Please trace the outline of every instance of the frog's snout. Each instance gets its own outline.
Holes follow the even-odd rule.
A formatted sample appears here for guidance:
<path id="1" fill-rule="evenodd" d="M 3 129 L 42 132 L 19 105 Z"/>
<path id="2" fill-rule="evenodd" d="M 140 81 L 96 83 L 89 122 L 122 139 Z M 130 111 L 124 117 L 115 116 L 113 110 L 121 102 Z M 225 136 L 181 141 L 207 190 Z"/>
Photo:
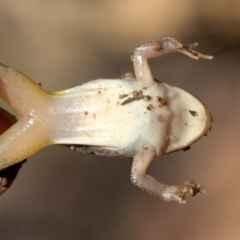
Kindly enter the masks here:
<path id="1" fill-rule="evenodd" d="M 212 121 L 213 121 L 211 114 L 207 107 L 199 99 L 187 92 L 181 89 L 175 87 L 171 87 L 171 94 L 169 97 L 170 107 L 172 115 L 170 130 L 169 139 L 169 146 L 166 153 L 168 153 L 182 149 L 185 149 L 207 134 L 208 131 L 211 130 Z"/>

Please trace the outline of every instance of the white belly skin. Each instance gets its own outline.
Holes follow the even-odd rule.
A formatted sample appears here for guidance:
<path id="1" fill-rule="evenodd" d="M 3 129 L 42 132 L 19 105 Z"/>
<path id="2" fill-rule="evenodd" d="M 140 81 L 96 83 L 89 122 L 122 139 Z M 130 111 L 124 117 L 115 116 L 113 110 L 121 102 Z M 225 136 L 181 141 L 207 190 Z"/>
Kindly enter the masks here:
<path id="1" fill-rule="evenodd" d="M 144 95 L 149 95 L 153 98 L 150 102 L 143 99 L 133 101 L 125 105 L 121 105 L 125 100 L 132 96 L 132 92 L 139 90 L 132 80 L 100 80 L 92 81 L 81 86 L 65 91 L 65 97 L 61 96 L 61 99 L 56 96 L 56 104 L 53 104 L 55 113 L 53 115 L 56 119 L 56 125 L 49 128 L 55 130 L 61 129 L 62 130 L 54 133 L 55 138 L 54 143 L 77 144 L 103 147 L 112 150 L 123 150 L 130 146 L 142 136 L 146 135 L 150 135 L 154 143 L 157 136 L 156 132 L 162 132 L 163 137 L 166 123 L 160 124 L 152 119 L 156 115 L 156 111 L 148 110 L 147 107 L 151 104 L 156 106 L 154 99 L 161 94 L 158 92 L 165 92 L 160 88 L 166 88 L 161 84 L 155 84 L 150 89 L 142 90 Z M 168 113 L 159 107 L 158 112 L 166 116 Z M 121 98 L 122 94 L 129 94 L 129 97 Z M 160 97 L 164 97 L 162 93 Z M 159 127 L 163 128 L 161 131 Z"/>
<path id="2" fill-rule="evenodd" d="M 178 150 L 189 145 L 192 140 L 187 139 L 182 144 L 182 139 L 188 128 L 196 119 L 188 111 L 198 109 L 198 118 L 205 114 L 200 113 L 205 110 L 204 105 L 191 95 L 182 90 L 157 81 L 151 86 L 145 89 L 139 88 L 136 82 L 131 79 L 123 79 L 107 80 L 103 79 L 89 82 L 80 86 L 58 93 L 54 93 L 56 97 L 52 100 L 50 112 L 53 119 L 49 122 L 54 125 L 49 127 L 53 143 L 61 144 L 80 145 L 95 146 L 103 149 L 117 151 L 121 155 L 133 155 L 138 151 L 137 147 L 139 142 L 145 139 L 155 148 L 158 155 Z M 145 98 L 121 105 L 124 101 L 133 96 L 132 91 L 141 91 Z M 189 97 L 186 103 L 182 101 L 182 96 Z M 202 127 L 205 128 L 206 119 L 202 119 L 204 123 Z M 159 99 L 163 99 L 164 103 L 159 102 Z M 194 107 L 189 109 L 191 103 Z M 62 97 L 57 97 L 59 93 Z M 128 94 L 123 99 L 124 94 Z M 193 136 L 196 137 L 197 131 Z"/>

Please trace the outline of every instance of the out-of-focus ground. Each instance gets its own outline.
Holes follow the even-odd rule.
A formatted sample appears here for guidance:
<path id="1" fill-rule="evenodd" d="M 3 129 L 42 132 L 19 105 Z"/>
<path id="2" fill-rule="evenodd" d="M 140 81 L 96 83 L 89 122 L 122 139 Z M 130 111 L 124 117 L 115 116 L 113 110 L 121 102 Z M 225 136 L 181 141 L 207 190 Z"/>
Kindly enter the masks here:
<path id="1" fill-rule="evenodd" d="M 160 158 L 151 164 L 148 172 L 164 183 L 179 184 L 193 177 L 205 187 L 207 194 L 192 198 L 188 197 L 186 206 L 173 202 L 165 202 L 158 198 L 148 195 L 132 185 L 130 179 L 131 159 L 109 158 L 90 155 L 83 155 L 58 146 L 47 147 L 29 158 L 22 168 L 11 189 L 0 197 L 0 240 L 43 239 L 120 240 L 124 239 L 173 240 L 220 240 L 227 239 L 236 240 L 240 238 L 240 78 L 240 4 L 239 0 L 225 1 L 205 1 L 201 0 L 171 1 L 156 0 L 140 1 L 134 0 L 130 1 L 120 0 L 113 1 L 55 0 L 13 1 L 0 0 L 0 62 L 20 70 L 37 82 L 41 82 L 44 89 L 51 91 L 69 88 L 97 78 L 116 78 L 133 69 L 130 59 L 134 46 L 159 38 L 168 36 L 175 37 L 186 43 L 199 42 L 199 51 L 216 56 L 212 61 L 205 60 L 195 61 L 179 54 L 171 54 L 150 61 L 154 75 L 157 79 L 182 88 L 194 94 L 204 101 L 213 114 L 214 122 L 212 131 L 192 147 L 190 151 L 174 153 Z"/>

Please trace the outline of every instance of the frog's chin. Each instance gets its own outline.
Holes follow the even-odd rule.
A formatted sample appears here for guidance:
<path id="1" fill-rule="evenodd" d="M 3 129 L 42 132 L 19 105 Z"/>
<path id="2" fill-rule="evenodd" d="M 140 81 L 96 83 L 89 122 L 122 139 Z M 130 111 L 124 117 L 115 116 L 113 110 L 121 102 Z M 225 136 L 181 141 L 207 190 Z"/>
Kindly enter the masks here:
<path id="1" fill-rule="evenodd" d="M 169 153 L 183 149 L 187 149 L 191 145 L 201 138 L 201 137 L 206 136 L 208 131 L 211 130 L 211 125 L 213 120 L 211 114 L 206 106 L 199 99 L 187 92 L 183 90 L 176 87 L 171 86 L 164 84 L 169 90 L 168 100 L 172 115 L 171 117 L 170 128 L 168 139 L 169 139 L 169 144 L 166 153 Z"/>

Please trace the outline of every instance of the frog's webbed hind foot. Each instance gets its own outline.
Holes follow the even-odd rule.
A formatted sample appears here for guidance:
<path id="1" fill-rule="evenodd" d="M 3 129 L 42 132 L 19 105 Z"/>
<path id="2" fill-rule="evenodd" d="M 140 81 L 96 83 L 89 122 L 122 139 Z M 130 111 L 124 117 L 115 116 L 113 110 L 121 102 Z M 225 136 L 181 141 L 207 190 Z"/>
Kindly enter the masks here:
<path id="1" fill-rule="evenodd" d="M 147 59 L 150 58 L 159 56 L 163 54 L 174 52 L 179 52 L 184 54 L 196 60 L 201 59 L 199 58 L 207 59 L 211 60 L 214 57 L 207 55 L 205 55 L 193 50 L 193 48 L 197 47 L 199 43 L 195 43 L 187 45 L 183 44 L 178 40 L 173 38 L 168 37 L 162 39 L 147 43 L 139 46 L 134 50 L 134 54 L 131 58 L 133 62 L 135 71 L 136 78 L 144 85 L 147 86 L 151 85 L 154 81 L 153 76 L 152 78 L 151 72 L 147 63 Z"/>

